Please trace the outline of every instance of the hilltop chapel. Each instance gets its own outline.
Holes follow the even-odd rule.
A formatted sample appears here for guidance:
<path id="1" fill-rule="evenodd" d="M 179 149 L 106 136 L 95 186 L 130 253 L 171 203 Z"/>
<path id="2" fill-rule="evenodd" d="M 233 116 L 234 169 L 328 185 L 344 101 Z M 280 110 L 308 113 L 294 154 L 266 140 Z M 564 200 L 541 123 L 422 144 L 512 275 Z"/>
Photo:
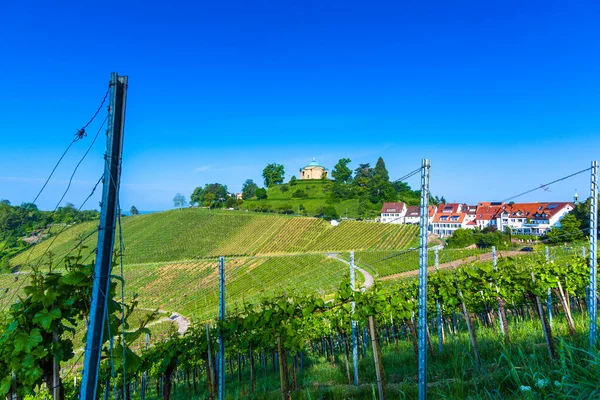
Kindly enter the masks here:
<path id="1" fill-rule="evenodd" d="M 300 169 L 300 176 L 299 178 L 304 180 L 329 179 L 329 173 L 328 169 L 322 166 L 313 158 L 313 161 L 306 166 Z"/>

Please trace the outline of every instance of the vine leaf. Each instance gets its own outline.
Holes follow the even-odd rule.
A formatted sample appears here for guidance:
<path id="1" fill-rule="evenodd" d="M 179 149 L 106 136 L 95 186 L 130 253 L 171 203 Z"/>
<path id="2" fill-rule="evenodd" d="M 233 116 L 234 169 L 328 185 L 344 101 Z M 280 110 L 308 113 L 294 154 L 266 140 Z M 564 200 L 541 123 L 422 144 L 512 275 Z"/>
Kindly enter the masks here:
<path id="1" fill-rule="evenodd" d="M 50 311 L 43 310 L 35 314 L 33 321 L 34 323 L 39 325 L 46 330 L 48 330 L 54 320 L 61 318 L 61 313 L 59 309 L 54 309 Z"/>

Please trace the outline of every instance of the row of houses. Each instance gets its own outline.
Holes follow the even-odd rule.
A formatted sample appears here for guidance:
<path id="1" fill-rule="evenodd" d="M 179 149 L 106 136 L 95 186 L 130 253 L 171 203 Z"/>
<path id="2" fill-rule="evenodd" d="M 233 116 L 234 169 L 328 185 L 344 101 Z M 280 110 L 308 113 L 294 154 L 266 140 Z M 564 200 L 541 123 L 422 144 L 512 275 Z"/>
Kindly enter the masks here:
<path id="1" fill-rule="evenodd" d="M 544 236 L 551 228 L 560 226 L 560 220 L 574 208 L 574 203 L 568 202 L 507 203 L 501 202 L 480 202 L 476 206 L 459 203 L 450 203 L 437 206 L 429 206 L 428 217 L 431 233 L 443 236 L 448 236 L 458 229 L 470 229 L 492 227 L 504 232 L 507 228 L 514 234 Z M 408 224 L 418 224 L 420 219 L 420 206 L 407 206 L 402 201 L 392 203 L 384 203 L 381 210 L 380 222 L 385 223 Z"/>

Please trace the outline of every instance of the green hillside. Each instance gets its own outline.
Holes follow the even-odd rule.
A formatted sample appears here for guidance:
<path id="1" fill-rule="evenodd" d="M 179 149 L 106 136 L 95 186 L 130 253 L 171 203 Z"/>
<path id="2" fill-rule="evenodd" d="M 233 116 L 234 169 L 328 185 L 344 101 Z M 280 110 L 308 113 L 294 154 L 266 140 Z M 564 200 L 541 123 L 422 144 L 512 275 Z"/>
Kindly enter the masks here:
<path id="1" fill-rule="evenodd" d="M 252 300 L 271 293 L 292 290 L 315 293 L 325 296 L 335 291 L 349 266 L 328 254 L 352 251 L 389 251 L 405 249 L 416 245 L 418 240 L 418 227 L 358 221 L 342 221 L 338 227 L 322 219 L 236 211 L 211 211 L 207 209 L 190 208 L 122 218 L 125 290 L 128 298 L 138 293 L 141 307 L 163 309 L 203 320 L 216 314 L 218 287 L 218 256 L 226 256 L 227 307 L 234 307 L 237 301 Z M 18 267 L 23 273 L 18 275 L 8 274 L 0 276 L 0 304 L 14 298 L 26 278 L 28 266 L 45 264 L 52 253 L 52 264 L 59 267 L 65 255 L 79 252 L 86 263 L 93 260 L 97 237 L 97 222 L 88 222 L 77 225 L 53 227 L 48 238 L 9 260 L 12 267 Z M 82 242 L 86 247 L 78 246 Z"/>
<path id="2" fill-rule="evenodd" d="M 208 257 L 227 256 L 272 255 L 357 250 L 398 250 L 414 246 L 417 242 L 418 227 L 409 225 L 396 225 L 357 221 L 343 221 L 337 227 L 322 219 L 235 211 L 214 211 L 192 208 L 123 218 L 122 222 L 125 264 L 195 260 Z M 82 241 L 89 248 L 82 251 L 82 256 L 87 257 L 98 239 L 94 232 L 97 222 L 85 222 L 68 228 L 58 236 L 52 236 L 10 260 L 11 266 L 39 263 L 42 255 L 52 253 L 55 263 L 60 261 Z"/>
<path id="3" fill-rule="evenodd" d="M 344 200 L 331 204 L 328 202 L 329 194 L 333 181 L 327 180 L 297 180 L 295 185 L 286 184 L 270 186 L 267 190 L 267 199 L 262 200 L 252 199 L 244 200 L 244 203 L 239 207 L 243 210 L 254 210 L 267 207 L 274 212 L 279 212 L 283 209 L 290 209 L 294 214 L 312 216 L 317 215 L 319 208 L 332 205 L 341 217 L 355 218 L 359 216 L 358 209 L 359 200 L 356 198 Z M 301 198 L 297 197 L 298 191 L 302 191 L 306 196 Z M 379 211 L 379 205 L 373 205 L 374 210 Z"/>

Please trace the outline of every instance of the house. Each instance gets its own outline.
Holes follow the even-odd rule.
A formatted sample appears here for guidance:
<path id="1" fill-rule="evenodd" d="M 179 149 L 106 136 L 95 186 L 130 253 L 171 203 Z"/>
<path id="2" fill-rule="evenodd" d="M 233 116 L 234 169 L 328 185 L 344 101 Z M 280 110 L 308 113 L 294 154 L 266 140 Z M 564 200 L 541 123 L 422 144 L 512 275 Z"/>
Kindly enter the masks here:
<path id="1" fill-rule="evenodd" d="M 502 208 L 505 204 L 502 202 L 479 202 L 477 206 L 475 222 L 477 227 L 481 230 L 493 226 L 497 228 L 496 221 L 496 215 Z"/>
<path id="2" fill-rule="evenodd" d="M 466 205 L 458 203 L 449 203 L 440 205 L 432 221 L 431 232 L 442 237 L 452 235 L 456 229 L 474 229 L 476 225 L 468 223 L 474 222 L 474 217 L 472 218 L 468 212 L 470 207 Z"/>
<path id="3" fill-rule="evenodd" d="M 502 231 L 509 229 L 512 234 L 541 236 L 546 234 L 551 228 L 560 226 L 560 220 L 568 213 L 574 209 L 574 204 L 570 202 L 554 202 L 550 203 L 544 202 L 536 203 L 513 203 L 503 205 L 496 215 L 495 218 L 497 228 Z"/>
<path id="4" fill-rule="evenodd" d="M 419 224 L 420 220 L 420 206 L 409 206 L 407 209 L 406 214 L 404 219 L 404 223 L 409 224 Z"/>
<path id="5" fill-rule="evenodd" d="M 235 197 L 237 200 L 241 200 L 243 199 L 243 195 L 242 192 L 237 192 L 236 194 L 235 192 Z"/>
<path id="6" fill-rule="evenodd" d="M 383 223 L 390 223 L 401 224 L 405 223 L 405 216 L 407 212 L 407 205 L 403 202 L 385 202 L 382 207 L 380 217 L 380 221 Z"/>
<path id="7" fill-rule="evenodd" d="M 420 224 L 420 206 L 408 206 L 404 221 L 405 224 Z M 428 221 L 431 226 L 435 215 L 437 211 L 437 206 L 431 204 L 428 208 L 429 212 Z"/>
<path id="8" fill-rule="evenodd" d="M 304 180 L 329 179 L 329 173 L 328 169 L 322 166 L 313 158 L 313 161 L 303 168 L 300 169 L 300 175 L 299 179 Z"/>

